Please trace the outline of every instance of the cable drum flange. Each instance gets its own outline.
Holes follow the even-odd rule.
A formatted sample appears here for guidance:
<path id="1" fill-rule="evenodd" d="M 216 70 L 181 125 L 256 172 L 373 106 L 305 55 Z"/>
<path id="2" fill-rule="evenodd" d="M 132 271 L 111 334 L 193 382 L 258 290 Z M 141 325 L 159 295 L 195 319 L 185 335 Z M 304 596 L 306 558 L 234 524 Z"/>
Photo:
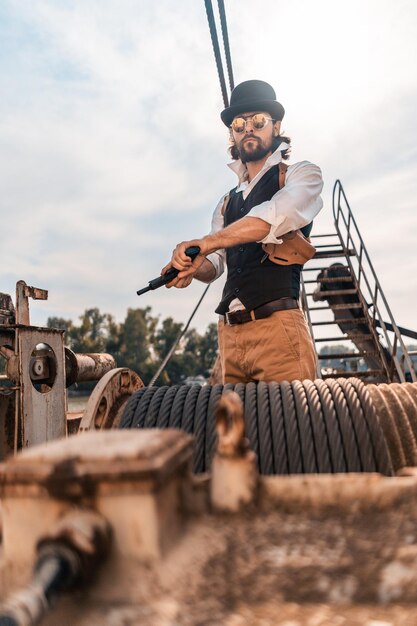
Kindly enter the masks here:
<path id="1" fill-rule="evenodd" d="M 272 430 L 272 444 L 273 450 L 275 471 L 277 475 L 289 474 L 288 456 L 286 444 L 285 427 L 281 396 L 281 391 L 279 383 L 275 382 L 271 382 L 269 385 L 269 392 Z"/>
<path id="2" fill-rule="evenodd" d="M 147 413 L 145 417 L 144 428 L 152 428 L 156 426 L 160 407 L 168 389 L 168 386 L 161 386 L 163 387 L 158 387 L 149 405 Z"/>
<path id="3" fill-rule="evenodd" d="M 183 408 L 181 424 L 181 428 L 186 432 L 193 435 L 194 429 L 194 425 L 195 409 L 200 391 L 201 386 L 197 385 L 192 385 L 186 397 Z"/>
<path id="4" fill-rule="evenodd" d="M 194 425 L 194 434 L 196 439 L 195 446 L 195 472 L 202 472 L 206 471 L 205 458 L 206 434 L 206 428 L 207 422 L 206 417 L 209 399 L 211 392 L 211 385 L 206 385 L 201 387 L 196 406 Z"/>
<path id="5" fill-rule="evenodd" d="M 137 407 L 142 397 L 146 391 L 147 387 L 142 387 L 132 394 L 127 403 L 125 408 L 121 419 L 119 428 L 131 428 L 132 426 L 134 416 Z"/>
<path id="6" fill-rule="evenodd" d="M 328 387 L 324 380 L 316 379 L 314 383 L 320 399 L 322 412 L 326 426 L 326 430 L 329 438 L 331 458 L 334 473 L 343 473 L 347 471 L 346 455 L 344 447 L 339 424 L 336 415 L 336 411 L 332 396 Z"/>
<path id="7" fill-rule="evenodd" d="M 133 419 L 132 426 L 138 428 L 143 428 L 144 426 L 145 420 L 149 405 L 152 399 L 158 388 L 156 387 L 147 387 L 145 392 L 141 398 L 137 406 Z"/>
<path id="8" fill-rule="evenodd" d="M 298 474 L 303 473 L 303 468 L 301 456 L 301 451 L 297 420 L 296 415 L 296 409 L 291 384 L 284 380 L 280 385 L 285 427 L 286 441 L 288 456 L 289 473 L 294 474 Z"/>
<path id="9" fill-rule="evenodd" d="M 380 390 L 385 397 L 391 415 L 391 419 L 396 422 L 400 438 L 404 452 L 407 466 L 417 466 L 417 448 L 412 429 L 406 413 L 398 396 L 388 383 L 379 385 Z"/>
<path id="10" fill-rule="evenodd" d="M 169 427 L 174 428 L 180 428 L 181 426 L 182 417 L 183 409 L 186 397 L 191 387 L 184 385 L 180 385 L 178 389 L 173 403 L 171 409 L 169 421 Z"/>
<path id="11" fill-rule="evenodd" d="M 317 464 L 314 443 L 313 433 L 311 427 L 309 409 L 305 390 L 301 381 L 294 381 L 291 383 L 296 411 L 300 441 L 300 446 L 303 468 L 304 473 L 317 473 Z"/>
<path id="12" fill-rule="evenodd" d="M 347 469 L 348 472 L 362 472 L 362 467 L 358 446 L 352 422 L 349 413 L 349 409 L 344 395 L 342 387 L 337 380 L 329 379 L 326 382 L 333 397 L 336 410 L 336 417 L 339 423 L 342 439 L 346 453 Z"/>
<path id="13" fill-rule="evenodd" d="M 355 389 L 348 380 L 342 379 L 336 380 L 342 388 L 344 393 L 345 399 L 347 403 L 358 447 L 358 450 L 361 462 L 362 471 L 367 472 L 371 472 L 376 471 L 377 465 L 368 429 L 367 429 L 361 405 Z"/>
<path id="14" fill-rule="evenodd" d="M 177 392 L 179 388 L 179 385 L 169 387 L 165 395 L 158 414 L 156 426 L 162 429 L 168 427 L 172 405 L 176 396 Z"/>
<path id="15" fill-rule="evenodd" d="M 274 474 L 272 443 L 272 436 L 270 420 L 270 408 L 268 384 L 265 382 L 260 381 L 257 386 L 257 418 L 258 426 L 259 448 L 259 462 L 262 474 Z"/>
<path id="16" fill-rule="evenodd" d="M 212 458 L 214 451 L 217 438 L 215 420 L 215 413 L 218 402 L 223 392 L 223 384 L 215 384 L 212 388 L 208 404 L 207 415 L 206 435 L 205 458 L 205 464 L 206 470 L 211 466 Z"/>
<path id="17" fill-rule="evenodd" d="M 365 423 L 368 429 L 371 440 L 376 466 L 376 470 L 382 474 L 392 476 L 394 472 L 392 463 L 386 439 L 375 409 L 369 389 L 370 385 L 366 387 L 363 382 L 357 378 L 348 378 L 348 382 L 354 387 L 361 405 Z"/>
<path id="18" fill-rule="evenodd" d="M 323 417 L 321 404 L 317 389 L 313 381 L 305 379 L 303 383 L 309 408 L 311 420 L 311 426 L 313 433 L 313 439 L 316 453 L 317 469 L 318 473 L 332 473 L 333 469 L 331 461 L 330 445 L 326 428 L 326 424 Z"/>

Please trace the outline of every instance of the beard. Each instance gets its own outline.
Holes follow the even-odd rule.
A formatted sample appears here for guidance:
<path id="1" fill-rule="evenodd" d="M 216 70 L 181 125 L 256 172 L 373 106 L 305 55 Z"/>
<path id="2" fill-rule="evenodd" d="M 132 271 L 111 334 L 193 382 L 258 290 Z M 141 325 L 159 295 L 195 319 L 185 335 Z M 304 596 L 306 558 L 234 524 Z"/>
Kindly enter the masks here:
<path id="1" fill-rule="evenodd" d="M 270 145 L 266 146 L 260 139 L 256 137 L 250 136 L 251 137 L 246 137 L 236 146 L 240 160 L 244 163 L 251 162 L 255 162 L 261 160 L 271 152 L 271 146 L 272 142 L 271 140 Z M 251 143 L 248 139 L 252 139 Z M 255 146 L 252 144 L 256 144 Z"/>

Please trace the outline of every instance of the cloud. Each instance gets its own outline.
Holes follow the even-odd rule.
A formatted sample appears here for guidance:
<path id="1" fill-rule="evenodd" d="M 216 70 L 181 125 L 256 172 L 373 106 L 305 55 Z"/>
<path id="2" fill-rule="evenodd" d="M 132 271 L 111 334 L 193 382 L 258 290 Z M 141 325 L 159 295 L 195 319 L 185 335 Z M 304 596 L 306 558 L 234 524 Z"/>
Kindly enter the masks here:
<path id="1" fill-rule="evenodd" d="M 50 301 L 34 307 L 34 319 L 41 323 L 51 314 L 75 317 L 94 304 L 122 319 L 128 306 L 143 306 L 134 291 L 159 273 L 176 242 L 208 232 L 211 213 L 221 194 L 235 184 L 232 174 L 225 167 L 227 134 L 218 116 L 222 103 L 203 2 L 188 0 L 149 2 L 141 0 L 71 3 L 54 0 L 41 0 L 31 3 L 16 0 L 2 3 L 0 10 L 0 70 L 4 87 L 0 107 L 0 167 L 3 173 L 0 190 L 2 290 L 12 292 L 18 278 L 50 290 Z M 416 277 L 417 263 L 409 251 L 415 238 L 414 200 L 415 196 L 416 126 L 414 119 L 417 86 L 413 64 L 417 46 L 413 31 L 417 8 L 411 0 L 395 3 L 357 0 L 278 3 L 266 0 L 257 9 L 246 0 L 230 0 L 226 6 L 236 82 L 257 76 L 273 83 L 286 108 L 285 128 L 293 138 L 293 160 L 309 159 L 321 165 L 326 183 L 324 194 L 326 206 L 314 229 L 331 227 L 331 191 L 334 179 L 341 178 L 388 296 L 391 292 L 399 323 L 411 323 L 416 301 L 405 267 Z M 155 312 L 185 319 L 203 286 L 197 285 L 179 293 L 163 289 L 146 297 Z M 213 320 L 219 285 L 196 323 L 202 326 Z"/>

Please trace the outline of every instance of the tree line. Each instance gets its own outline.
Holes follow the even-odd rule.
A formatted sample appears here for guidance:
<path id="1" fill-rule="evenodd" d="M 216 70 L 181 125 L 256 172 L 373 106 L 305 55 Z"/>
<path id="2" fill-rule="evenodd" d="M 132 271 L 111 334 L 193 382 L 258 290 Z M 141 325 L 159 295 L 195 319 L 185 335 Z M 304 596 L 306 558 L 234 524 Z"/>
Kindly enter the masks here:
<path id="1" fill-rule="evenodd" d="M 65 330 L 65 345 L 75 352 L 85 353 L 104 352 L 113 355 L 118 367 L 127 367 L 137 372 L 146 385 L 153 375 L 183 329 L 183 324 L 175 321 L 171 316 L 161 320 L 152 314 L 151 306 L 144 308 L 129 308 L 123 322 L 118 323 L 111 314 L 103 313 L 97 308 L 86 309 L 79 319 L 79 323 L 59 317 L 49 317 L 46 326 Z M 207 378 L 214 364 L 217 352 L 217 328 L 215 323 L 211 323 L 202 335 L 194 329 L 187 330 L 156 384 L 161 385 L 182 383 L 186 377 L 201 375 Z"/>

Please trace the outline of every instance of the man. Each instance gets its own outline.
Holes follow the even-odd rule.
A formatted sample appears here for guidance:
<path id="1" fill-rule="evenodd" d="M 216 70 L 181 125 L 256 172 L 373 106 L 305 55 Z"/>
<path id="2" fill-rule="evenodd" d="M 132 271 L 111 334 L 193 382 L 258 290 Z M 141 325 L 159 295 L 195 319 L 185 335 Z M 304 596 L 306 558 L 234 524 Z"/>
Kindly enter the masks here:
<path id="1" fill-rule="evenodd" d="M 284 108 L 276 99 L 275 91 L 268 83 L 257 80 L 248 80 L 236 86 L 231 95 L 230 106 L 221 113 L 221 119 L 230 130 L 231 152 L 234 161 L 230 166 L 238 176 L 239 185 L 219 202 L 213 216 L 211 233 L 202 238 L 183 242 L 176 246 L 171 261 L 161 272 L 173 266 L 181 271 L 168 287 L 185 288 L 194 278 L 207 283 L 221 275 L 226 260 L 228 273 L 221 302 L 215 311 L 221 315 L 219 323 L 219 349 L 224 382 L 272 381 L 314 379 L 316 375 L 316 358 L 313 344 L 305 319 L 298 302 L 301 264 L 280 264 L 280 254 L 268 257 L 261 244 L 276 244 L 275 249 L 279 251 L 285 234 L 300 229 L 308 237 L 312 221 L 322 207 L 321 192 L 323 185 L 320 168 L 306 161 L 289 166 L 284 179 L 281 161 L 288 157 L 290 139 L 280 136 L 281 121 L 284 115 Z M 200 252 L 193 262 L 184 252 L 188 246 L 199 246 Z"/>

